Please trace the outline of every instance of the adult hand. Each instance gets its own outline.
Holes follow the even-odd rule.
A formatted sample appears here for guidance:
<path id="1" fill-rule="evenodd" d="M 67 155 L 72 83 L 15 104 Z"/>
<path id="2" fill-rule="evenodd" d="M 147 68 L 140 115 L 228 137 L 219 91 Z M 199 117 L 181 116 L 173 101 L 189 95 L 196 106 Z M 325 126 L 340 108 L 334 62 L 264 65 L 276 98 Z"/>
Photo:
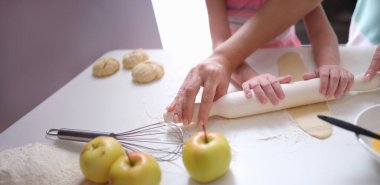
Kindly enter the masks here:
<path id="1" fill-rule="evenodd" d="M 307 80 L 319 77 L 321 82 L 320 87 L 320 92 L 326 96 L 328 98 L 334 96 L 335 98 L 339 98 L 349 91 L 353 83 L 354 79 L 354 78 L 353 74 L 348 71 L 340 66 L 338 65 L 322 65 L 322 66 L 318 68 L 313 72 L 304 74 L 303 77 L 304 80 Z"/>
<path id="2" fill-rule="evenodd" d="M 201 87 L 203 87 L 203 91 L 199 110 L 198 121 L 198 126 L 203 126 L 207 122 L 210 110 L 213 102 L 222 96 L 226 94 L 230 80 L 231 72 L 220 60 L 214 59 L 208 59 L 203 62 L 192 68 L 185 79 L 176 96 L 173 102 L 166 108 L 168 112 L 174 111 L 173 122 L 177 123 L 181 122 L 185 125 L 188 125 L 192 120 L 193 113 L 196 96 L 198 93 Z"/>
<path id="3" fill-rule="evenodd" d="M 242 84 L 242 88 L 247 98 L 251 98 L 252 96 L 252 89 L 258 99 L 262 104 L 266 104 L 268 100 L 274 105 L 278 105 L 279 101 L 285 98 L 285 95 L 282 89 L 280 84 L 285 83 L 289 83 L 291 80 L 291 76 L 289 75 L 281 77 L 277 77 L 270 74 L 263 74 L 256 76 L 247 81 Z"/>
<path id="4" fill-rule="evenodd" d="M 370 65 L 364 76 L 365 80 L 370 80 L 375 76 L 378 71 L 380 71 L 380 46 L 379 44 L 375 52 Z"/>

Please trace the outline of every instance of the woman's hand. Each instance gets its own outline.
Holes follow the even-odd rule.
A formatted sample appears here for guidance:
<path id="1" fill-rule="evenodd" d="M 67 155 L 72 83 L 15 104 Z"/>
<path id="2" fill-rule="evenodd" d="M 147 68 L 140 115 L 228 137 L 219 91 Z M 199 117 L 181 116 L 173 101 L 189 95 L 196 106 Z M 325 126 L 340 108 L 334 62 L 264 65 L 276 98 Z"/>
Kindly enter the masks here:
<path id="1" fill-rule="evenodd" d="M 243 90 L 247 98 L 251 98 L 252 96 L 252 91 L 250 90 L 254 90 L 253 91 L 260 102 L 260 103 L 265 104 L 269 101 L 268 100 L 274 105 L 278 105 L 279 101 L 285 98 L 285 95 L 282 89 L 280 84 L 285 83 L 289 83 L 291 80 L 291 76 L 289 75 L 281 77 L 277 77 L 270 74 L 263 74 L 256 76 L 245 82 L 242 85 Z"/>
<path id="2" fill-rule="evenodd" d="M 203 126 L 207 122 L 209 113 L 213 102 L 222 96 L 226 94 L 230 80 L 231 70 L 226 67 L 228 65 L 222 65 L 219 59 L 206 59 L 205 61 L 192 68 L 188 74 L 177 94 L 173 102 L 166 108 L 168 112 L 174 111 L 173 122 L 177 123 L 181 122 L 185 125 L 191 124 L 192 119 L 195 101 L 197 95 L 201 87 L 203 87 L 203 91 L 199 110 L 198 121 L 198 126 Z"/>
<path id="3" fill-rule="evenodd" d="M 320 92 L 326 96 L 328 98 L 334 96 L 335 98 L 339 98 L 349 91 L 353 83 L 354 79 L 354 78 L 353 74 L 345 69 L 338 65 L 322 65 L 322 66 L 318 68 L 313 72 L 304 74 L 303 77 L 304 80 L 307 80 L 319 77 L 321 82 L 320 87 Z"/>

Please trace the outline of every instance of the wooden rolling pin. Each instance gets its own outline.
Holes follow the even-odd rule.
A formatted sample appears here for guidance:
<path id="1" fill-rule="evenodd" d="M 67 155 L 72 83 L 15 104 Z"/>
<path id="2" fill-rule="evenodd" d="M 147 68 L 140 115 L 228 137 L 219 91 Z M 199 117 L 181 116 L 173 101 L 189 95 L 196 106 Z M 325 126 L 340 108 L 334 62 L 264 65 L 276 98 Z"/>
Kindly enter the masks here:
<path id="1" fill-rule="evenodd" d="M 239 91 L 227 94 L 222 97 L 213 103 L 209 116 L 209 117 L 216 116 L 227 118 L 235 118 L 258 114 L 274 111 L 321 102 L 335 99 L 334 97 L 327 99 L 324 95 L 319 92 L 320 84 L 320 78 L 286 84 L 280 84 L 285 94 L 285 99 L 281 101 L 277 105 L 273 105 L 269 102 L 263 105 L 259 101 L 256 96 L 252 96 L 252 98 L 246 98 L 243 91 Z M 380 74 L 378 74 L 370 81 L 364 81 L 363 75 L 359 75 L 355 76 L 353 85 L 350 91 L 367 91 L 374 90 L 380 87 Z M 198 119 L 199 107 L 200 103 L 195 103 L 192 122 L 196 122 Z M 165 122 L 172 122 L 174 111 L 172 112 L 165 112 L 163 116 Z"/>

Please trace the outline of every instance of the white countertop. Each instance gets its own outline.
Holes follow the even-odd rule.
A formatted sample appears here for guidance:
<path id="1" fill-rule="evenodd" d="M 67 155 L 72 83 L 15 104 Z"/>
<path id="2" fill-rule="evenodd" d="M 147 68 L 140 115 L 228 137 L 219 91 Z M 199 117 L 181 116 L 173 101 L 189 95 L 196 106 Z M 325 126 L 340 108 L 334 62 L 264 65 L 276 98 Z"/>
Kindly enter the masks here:
<path id="1" fill-rule="evenodd" d="M 218 118 L 211 119 L 208 124 L 208 131 L 215 131 L 223 133 L 230 142 L 232 149 L 232 161 L 229 172 L 222 178 L 209 184 L 220 184 L 224 185 L 239 184 L 258 184 L 262 185 L 283 184 L 332 184 L 336 185 L 343 184 L 380 184 L 380 164 L 370 157 L 357 141 L 354 134 L 333 126 L 333 135 L 325 140 L 318 140 L 308 135 L 298 128 L 285 111 L 278 111 L 265 114 L 229 120 Z M 191 66 L 205 57 L 207 53 L 194 53 L 188 52 L 176 53 L 159 50 L 147 50 L 151 58 L 163 64 L 165 68 L 165 74 L 162 79 L 151 84 L 141 85 L 131 82 L 131 71 L 123 69 L 111 77 L 100 79 L 92 77 L 92 66 L 90 66 L 62 88 L 2 133 L 0 135 L 0 150 L 15 147 L 34 142 L 41 142 L 64 148 L 78 155 L 82 146 L 69 141 L 58 141 L 45 138 L 45 131 L 52 128 L 70 128 L 103 131 L 120 132 L 163 120 L 162 116 L 165 106 L 171 102 Z M 348 95 L 339 100 L 333 101 L 328 103 L 333 116 L 352 122 L 357 114 L 363 109 L 369 106 L 380 103 L 380 91 L 362 94 Z M 266 68 L 270 73 L 277 74 L 275 63 L 278 57 L 286 51 L 298 51 L 309 68 L 314 68 L 311 58 L 310 47 L 301 49 L 276 49 L 262 50 L 247 59 L 251 65 L 255 67 L 262 73 Z M 374 51 L 374 46 L 365 48 L 341 48 L 342 65 L 355 74 L 362 74 L 367 67 Z M 160 162 L 162 173 L 162 185 L 198 184 L 189 178 L 180 158 L 173 162 Z M 118 50 L 104 54 L 120 59 L 130 50 Z M 191 126 L 185 129 L 186 138 L 199 128 Z M 232 85 L 229 91 L 237 90 Z"/>

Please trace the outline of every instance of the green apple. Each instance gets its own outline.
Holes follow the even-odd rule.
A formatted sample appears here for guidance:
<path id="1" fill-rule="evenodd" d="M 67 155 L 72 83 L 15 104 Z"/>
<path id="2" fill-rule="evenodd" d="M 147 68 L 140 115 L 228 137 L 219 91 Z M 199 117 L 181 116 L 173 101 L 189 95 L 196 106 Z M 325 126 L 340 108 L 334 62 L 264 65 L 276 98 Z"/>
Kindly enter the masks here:
<path id="1" fill-rule="evenodd" d="M 199 182 L 206 183 L 214 180 L 224 175 L 228 171 L 231 160 L 231 151 L 229 143 L 223 135 L 219 133 L 207 133 L 207 141 L 204 132 L 196 132 L 192 137 L 188 139 L 184 146 L 182 156 L 183 162 L 188 172 L 193 179 Z"/>
<path id="2" fill-rule="evenodd" d="M 159 185 L 161 178 L 161 171 L 159 166 L 155 158 L 148 154 L 139 152 L 132 152 L 127 154 L 129 156 L 123 156 L 115 161 L 110 170 L 109 176 L 109 180 L 110 184 L 115 185 Z"/>
<path id="3" fill-rule="evenodd" d="M 104 183 L 108 181 L 108 177 L 109 171 L 113 163 L 120 157 L 125 155 L 124 149 L 121 145 L 115 138 L 106 136 L 99 136 L 89 141 L 89 142 L 84 145 L 80 154 L 80 168 L 84 176 L 89 180 L 98 183 Z"/>

